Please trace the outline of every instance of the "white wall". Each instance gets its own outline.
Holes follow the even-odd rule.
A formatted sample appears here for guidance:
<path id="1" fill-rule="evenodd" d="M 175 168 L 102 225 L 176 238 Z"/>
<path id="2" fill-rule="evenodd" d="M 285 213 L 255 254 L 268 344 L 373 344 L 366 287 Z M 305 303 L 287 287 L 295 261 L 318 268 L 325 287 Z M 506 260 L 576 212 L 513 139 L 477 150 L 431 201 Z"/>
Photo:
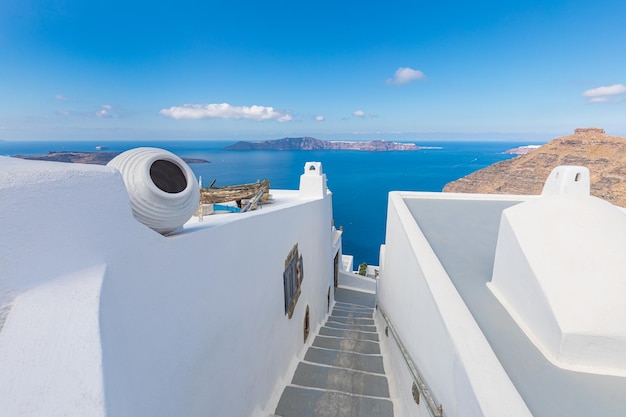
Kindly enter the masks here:
<path id="1" fill-rule="evenodd" d="M 98 316 L 101 343 L 84 344 L 84 328 L 58 314 L 61 321 L 44 325 L 63 325 L 65 349 L 61 343 L 44 347 L 51 353 L 42 372 L 30 376 L 56 383 L 69 394 L 61 401 L 51 391 L 36 393 L 40 412 L 11 415 L 45 416 L 62 415 L 72 408 L 66 402 L 96 391 L 101 403 L 94 406 L 109 416 L 241 416 L 270 414 L 273 390 L 285 384 L 288 370 L 303 352 L 303 315 L 308 304 L 312 332 L 321 324 L 327 313 L 326 291 L 333 285 L 333 265 L 330 193 L 315 188 L 315 184 L 325 184 L 325 176 L 306 180 L 307 192 L 295 196 L 290 203 L 236 216 L 236 221 L 212 222 L 210 217 L 178 236 L 164 237 L 133 220 L 120 174 L 109 168 L 2 160 L 0 191 L 11 198 L 0 198 L 0 219 L 7 232 L 0 235 L 0 291 L 12 306 L 4 326 L 26 329 L 34 333 L 48 331 L 36 323 L 19 322 L 19 316 L 13 313 L 23 294 L 34 289 L 54 296 L 44 288 L 50 282 L 79 274 L 99 266 L 103 272 L 94 296 L 71 314 Z M 284 314 L 283 285 L 284 260 L 296 242 L 304 262 L 303 290 L 291 320 Z M 82 354 L 102 361 L 92 361 L 79 372 L 103 376 L 69 384 L 72 349 L 85 348 Z M 75 415 L 96 415 L 93 408 L 79 403 Z M 18 370 L 22 365 L 6 357 L 0 365 Z M 25 378 L 16 389 L 28 392 L 32 382 Z M 16 401 L 1 390 L 8 385 L 0 382 L 0 397 Z M 6 332 L 0 331 L 0 358 L 4 353 L 1 341 Z M 24 404 L 14 404 L 17 410 L 27 410 Z M 5 380 L 5 369 L 0 369 L 0 381 Z M 22 172 L 10 178 L 6 172 Z M 22 346 L 27 352 L 31 345 Z"/>
<path id="2" fill-rule="evenodd" d="M 324 201 L 316 201 L 289 209 L 253 216 L 166 242 L 165 246 L 149 248 L 153 255 L 151 262 L 136 264 L 132 253 L 118 264 L 111 264 L 103 289 L 102 330 L 105 374 L 109 410 L 116 416 L 152 415 L 159 416 L 208 414 L 215 416 L 249 415 L 268 399 L 296 353 L 303 347 L 302 331 L 306 304 L 310 305 L 311 327 L 315 328 L 325 317 L 327 288 L 332 284 L 332 259 L 330 251 L 330 222 L 318 214 L 324 211 Z M 284 259 L 297 241 L 304 263 L 304 280 L 300 297 L 292 319 L 285 317 L 283 295 Z M 137 299 L 145 300 L 141 310 L 137 311 Z M 169 259 L 172 253 L 183 254 L 176 259 Z"/>
<path id="3" fill-rule="evenodd" d="M 606 201 L 575 191 L 569 194 L 549 195 L 507 209 L 503 212 L 495 258 L 491 289 L 536 347 L 556 366 L 577 371 L 611 375 L 626 376 L 626 312 L 624 306 L 626 259 L 623 255 L 626 245 L 626 217 L 621 210 Z"/>
<path id="4" fill-rule="evenodd" d="M 381 252 L 380 277 L 378 283 L 378 302 L 382 309 L 386 312 L 429 388 L 437 404 L 443 404 L 445 416 L 530 416 L 528 409 L 505 373 L 486 340 L 404 202 L 402 193 L 392 192 L 389 198 L 386 238 L 384 248 Z M 411 381 L 398 381 L 400 392 L 396 394 L 398 398 L 410 398 Z M 400 409 L 416 411 L 414 405 L 406 405 Z M 446 198 L 437 193 L 437 198 Z M 400 362 L 397 358 L 392 364 Z"/>
<path id="5" fill-rule="evenodd" d="M 373 294 L 377 293 L 376 292 L 376 279 L 370 277 L 362 276 L 356 273 L 352 272 L 347 272 L 340 270 L 338 280 L 340 286 L 352 289 L 359 291 L 366 292 Z"/>
<path id="6" fill-rule="evenodd" d="M 149 245 L 154 234 L 132 218 L 127 195 L 120 175 L 111 168 L 85 165 L 28 161 L 0 157 L 0 304 L 9 313 L 0 327 L 0 416 L 19 416 L 104 415 L 104 393 L 99 322 L 100 290 L 108 261 L 123 254 L 127 236 L 144 235 L 144 244 Z"/>

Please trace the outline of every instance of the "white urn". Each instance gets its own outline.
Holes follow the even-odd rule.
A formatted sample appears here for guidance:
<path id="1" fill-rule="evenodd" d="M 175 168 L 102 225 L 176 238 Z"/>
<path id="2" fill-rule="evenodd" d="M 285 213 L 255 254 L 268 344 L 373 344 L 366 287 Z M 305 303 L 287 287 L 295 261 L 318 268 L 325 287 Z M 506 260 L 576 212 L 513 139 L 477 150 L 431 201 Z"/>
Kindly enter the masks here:
<path id="1" fill-rule="evenodd" d="M 192 170 L 181 158 L 166 150 L 155 148 L 142 147 L 126 151 L 112 159 L 107 165 L 116 168 L 121 172 L 130 200 L 132 211 L 135 218 L 145 225 L 162 234 L 168 234 L 180 227 L 189 220 L 199 205 L 200 195 L 199 185 Z"/>

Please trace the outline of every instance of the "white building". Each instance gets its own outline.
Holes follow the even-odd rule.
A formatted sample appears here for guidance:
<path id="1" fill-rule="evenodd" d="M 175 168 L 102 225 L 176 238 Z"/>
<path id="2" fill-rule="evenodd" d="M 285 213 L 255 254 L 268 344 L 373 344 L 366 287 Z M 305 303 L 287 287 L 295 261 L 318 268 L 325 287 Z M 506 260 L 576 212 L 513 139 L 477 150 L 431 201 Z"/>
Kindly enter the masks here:
<path id="1" fill-rule="evenodd" d="M 333 259 L 340 256 L 340 233 L 331 226 L 332 202 L 320 164 L 302 175 L 300 191 L 271 190 L 275 203 L 245 214 L 204 216 L 203 223 L 192 217 L 177 234 L 162 236 L 135 220 L 130 210 L 129 197 L 119 172 L 109 167 L 28 161 L 2 157 L 0 163 L 0 307 L 0 416 L 198 416 L 203 415 L 226 416 L 268 415 L 262 410 L 283 385 L 303 348 L 302 333 L 305 310 L 308 305 L 313 333 L 328 313 L 328 293 L 333 303 Z M 283 278 L 286 259 L 296 244 L 302 258 L 305 279 L 291 319 L 285 317 Z"/>
<path id="2" fill-rule="evenodd" d="M 624 253 L 626 246 L 626 216 L 622 210 L 587 195 L 588 173 L 578 168 L 562 169 L 561 178 L 548 181 L 543 197 L 391 192 L 386 240 L 381 250 L 380 275 L 376 281 L 342 270 L 341 232 L 332 225 L 332 198 L 320 163 L 306 163 L 298 191 L 272 190 L 274 203 L 253 212 L 195 217 L 165 236 L 141 224 L 131 213 L 129 191 L 117 168 L 28 161 L 0 156 L 0 416 L 268 416 L 274 414 L 280 396 L 311 343 L 302 330 L 317 334 L 333 307 L 335 285 L 377 295 L 378 311 L 376 315 L 394 415 L 438 415 L 440 405 L 444 416 L 621 416 L 626 414 L 626 313 L 620 301 L 626 296 Z M 420 403 L 411 387 L 417 379 Z M 186 188 L 196 179 L 186 177 Z"/>
<path id="3" fill-rule="evenodd" d="M 558 167 L 547 181 L 541 196 L 481 195 L 437 193 L 390 193 L 386 239 L 382 248 L 378 294 L 379 309 L 387 315 L 433 397 L 435 405 L 442 405 L 445 416 L 626 416 L 626 310 L 623 305 L 626 294 L 626 216 L 624 210 L 589 195 L 589 171 L 581 167 Z M 402 399 L 409 399 L 412 376 L 406 371 L 404 376 L 396 375 Z M 403 359 L 397 349 L 390 347 L 390 355 L 398 370 Z M 403 412 L 412 416 L 415 409 L 408 406 Z"/>

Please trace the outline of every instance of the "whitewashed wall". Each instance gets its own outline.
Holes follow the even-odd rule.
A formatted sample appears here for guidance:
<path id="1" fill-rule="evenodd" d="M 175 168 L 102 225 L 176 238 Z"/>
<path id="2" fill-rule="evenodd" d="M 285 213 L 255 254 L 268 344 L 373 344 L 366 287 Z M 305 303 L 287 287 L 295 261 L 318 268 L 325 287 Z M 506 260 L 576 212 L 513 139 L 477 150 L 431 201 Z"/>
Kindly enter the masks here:
<path id="1" fill-rule="evenodd" d="M 356 273 L 343 271 L 339 270 L 338 282 L 340 286 L 352 289 L 363 292 L 374 294 L 376 293 L 376 279 L 360 275 Z"/>
<path id="2" fill-rule="evenodd" d="M 381 253 L 380 277 L 378 281 L 378 303 L 389 317 L 432 393 L 437 404 L 443 404 L 444 416 L 483 416 L 488 417 L 505 416 L 531 416 L 529 411 L 501 366 L 479 328 L 404 202 L 403 198 L 410 194 L 390 193 L 385 246 Z M 397 381 L 396 399 L 410 399 L 411 381 Z M 397 411 L 420 416 L 417 405 L 405 403 Z M 396 353 L 389 361 L 394 370 L 403 366 L 399 357 Z M 398 375 L 406 375 L 405 371 L 398 371 Z"/>
<path id="3" fill-rule="evenodd" d="M 212 224 L 207 217 L 201 226 L 176 236 L 164 237 L 133 220 L 121 176 L 111 168 L 8 160 L 4 157 L 0 164 L 0 218 L 5 231 L 0 237 L 0 302 L 11 307 L 0 338 L 0 398 L 10 398 L 2 406 L 13 416 L 98 415 L 117 416 L 241 416 L 270 414 L 275 388 L 284 386 L 290 369 L 303 351 L 303 325 L 305 308 L 309 304 L 312 333 L 327 315 L 327 289 L 333 285 L 332 213 L 330 193 L 314 185 L 325 184 L 325 177 L 305 179 L 306 191 L 293 193 L 281 209 L 269 208 L 231 217 L 236 220 Z M 297 242 L 305 264 L 302 292 L 291 320 L 284 314 L 283 275 L 285 257 Z M 72 310 L 48 315 L 47 304 L 32 304 L 32 290 L 53 306 L 55 293 L 46 288 L 56 282 L 64 284 L 63 294 L 73 292 L 79 300 Z M 43 358 L 40 373 L 23 374 L 23 362 L 34 356 Z M 77 353 L 87 358 L 82 369 L 70 366 Z M 37 310 L 43 322 L 34 322 L 20 312 Z M 57 328 L 63 337 L 50 340 L 45 333 Z M 10 328 L 20 329 L 22 337 L 8 337 Z M 22 347 L 21 357 L 6 357 Z M 11 383 L 5 375 L 23 375 Z M 91 375 L 87 379 L 74 376 Z"/>

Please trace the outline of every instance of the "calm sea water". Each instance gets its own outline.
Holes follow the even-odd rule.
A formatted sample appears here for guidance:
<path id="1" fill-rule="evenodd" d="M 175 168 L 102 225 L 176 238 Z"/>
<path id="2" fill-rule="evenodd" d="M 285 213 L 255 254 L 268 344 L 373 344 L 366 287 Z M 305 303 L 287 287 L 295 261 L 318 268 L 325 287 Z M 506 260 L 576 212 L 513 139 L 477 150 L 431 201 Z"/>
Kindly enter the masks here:
<path id="1" fill-rule="evenodd" d="M 344 228 L 343 242 L 345 254 L 352 254 L 356 265 L 362 262 L 378 265 L 379 249 L 384 240 L 388 192 L 396 190 L 409 191 L 440 191 L 445 184 L 491 164 L 512 157 L 501 153 L 508 149 L 529 143 L 495 142 L 454 142 L 428 143 L 423 145 L 440 149 L 425 149 L 415 152 L 311 151 L 225 151 L 221 149 L 234 142 L 201 142 L 197 141 L 145 142 L 122 141 L 116 142 L 79 142 L 75 141 L 25 142 L 0 142 L 0 155 L 39 154 L 55 151 L 94 151 L 96 145 L 108 146 L 108 151 L 122 151 L 139 146 L 152 146 L 164 148 L 182 157 L 209 159 L 210 164 L 189 164 L 196 175 L 201 175 L 205 185 L 216 179 L 216 186 L 250 182 L 265 178 L 270 180 L 272 189 L 298 189 L 299 177 L 307 161 L 321 161 L 328 180 L 328 185 L 332 192 L 335 224 Z"/>

